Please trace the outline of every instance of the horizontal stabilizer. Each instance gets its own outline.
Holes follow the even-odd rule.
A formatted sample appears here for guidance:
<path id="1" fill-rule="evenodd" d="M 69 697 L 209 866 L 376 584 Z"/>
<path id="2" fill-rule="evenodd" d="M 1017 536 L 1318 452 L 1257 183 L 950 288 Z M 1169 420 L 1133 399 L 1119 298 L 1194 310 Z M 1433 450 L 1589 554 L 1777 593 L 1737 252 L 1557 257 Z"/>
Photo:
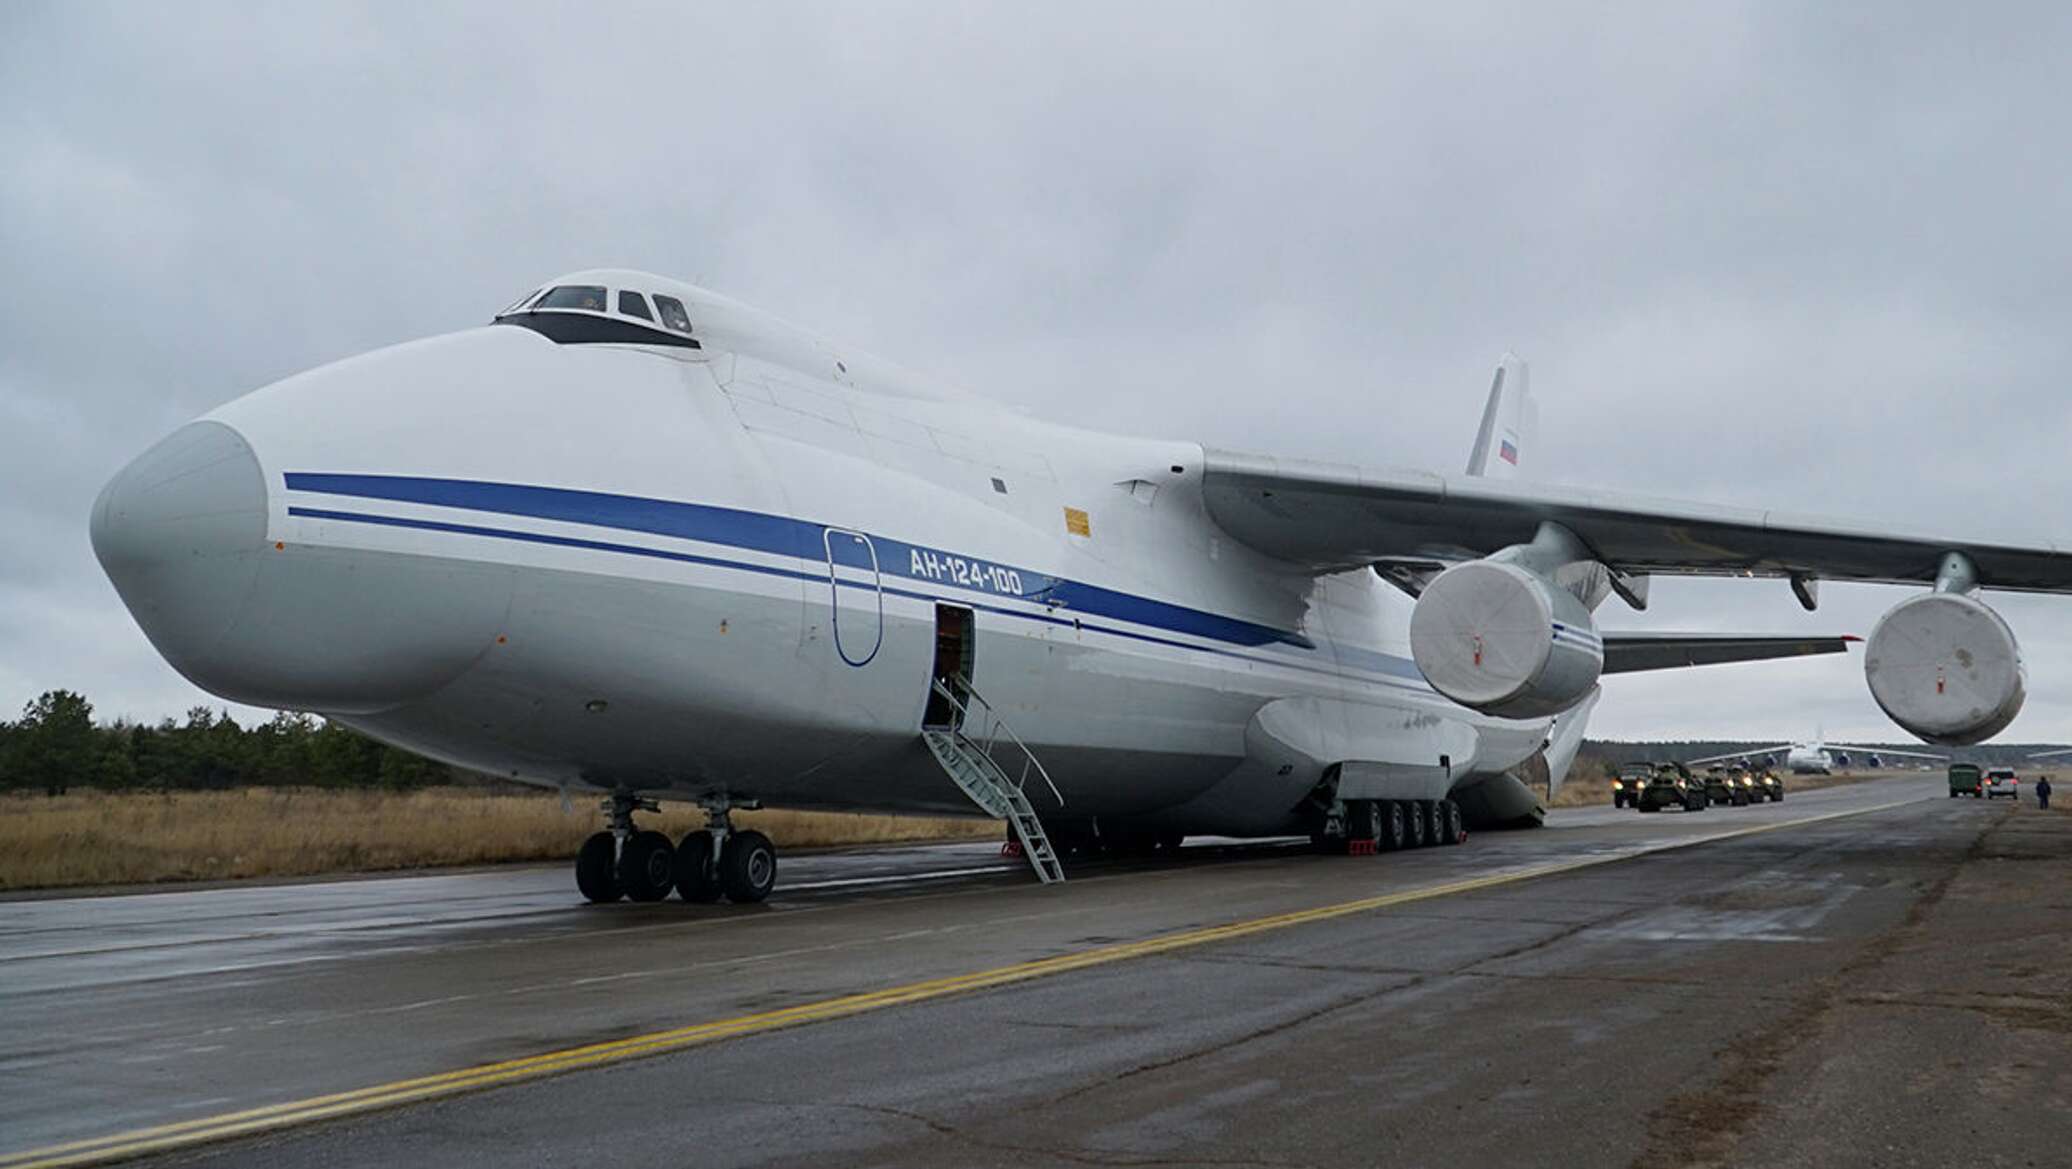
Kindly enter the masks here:
<path id="1" fill-rule="evenodd" d="M 1693 666 L 1845 652 L 1849 643 L 1860 639 L 1850 636 L 1760 636 L 1729 634 L 1662 633 L 1652 632 L 1604 633 L 1604 674 L 1681 668 Z"/>

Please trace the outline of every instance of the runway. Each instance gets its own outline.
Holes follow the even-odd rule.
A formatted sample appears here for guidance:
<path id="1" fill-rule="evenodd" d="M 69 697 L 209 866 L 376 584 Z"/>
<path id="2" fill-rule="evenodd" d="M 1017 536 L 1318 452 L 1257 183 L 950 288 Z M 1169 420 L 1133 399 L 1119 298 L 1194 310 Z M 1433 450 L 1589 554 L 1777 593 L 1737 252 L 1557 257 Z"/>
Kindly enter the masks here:
<path id="1" fill-rule="evenodd" d="M 1321 858 L 1283 844 L 1193 847 L 1172 863 L 1091 867 L 1048 889 L 977 844 L 788 858 L 777 896 L 765 907 L 580 906 L 563 867 L 0 904 L 0 1151 L 0 1166 L 166 1148 L 235 1114 L 356 1091 L 388 1104 L 399 1082 L 515 1065 L 519 1083 L 187 1152 L 205 1164 L 889 1164 L 1222 1162 L 1239 1164 L 1676 1163 L 1721 1157 L 1781 1164 L 1973 1162 L 2067 1147 L 2065 1113 L 2008 1117 L 2068 1066 L 2062 877 L 2072 876 L 2072 819 L 1942 798 L 1939 776 L 1796 793 L 1782 805 L 1648 816 L 1602 808 L 1557 814 L 1547 830 L 1479 835 L 1465 846 L 1367 858 Z M 573 1049 L 608 1052 L 588 1070 L 552 1073 Z M 156 1140 L 115 1135 L 188 1122 Z"/>

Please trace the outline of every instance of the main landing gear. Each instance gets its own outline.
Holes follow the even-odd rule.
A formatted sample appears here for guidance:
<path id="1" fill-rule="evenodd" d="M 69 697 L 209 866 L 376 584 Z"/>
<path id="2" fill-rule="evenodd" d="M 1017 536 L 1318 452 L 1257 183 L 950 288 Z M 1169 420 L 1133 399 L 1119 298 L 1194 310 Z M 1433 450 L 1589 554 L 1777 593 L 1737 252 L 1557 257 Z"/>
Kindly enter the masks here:
<path id="1" fill-rule="evenodd" d="M 1345 800 L 1342 832 L 1332 832 L 1329 827 L 1312 835 L 1312 840 L 1321 852 L 1360 855 L 1445 844 L 1459 844 L 1465 840 L 1464 820 L 1458 804 L 1449 799 L 1433 800 Z"/>
<path id="2" fill-rule="evenodd" d="M 658 803 L 622 791 L 614 793 L 601 803 L 610 827 L 587 838 L 578 853 L 575 866 L 577 886 L 584 897 L 594 903 L 617 901 L 622 897 L 638 902 L 661 901 L 674 889 L 686 902 L 711 903 L 723 897 L 738 904 L 764 901 L 774 887 L 778 858 L 773 843 L 761 832 L 733 830 L 726 800 L 706 801 L 708 821 L 704 829 L 692 831 L 674 846 L 662 832 L 636 829 L 632 819 L 634 811 L 659 812 Z"/>

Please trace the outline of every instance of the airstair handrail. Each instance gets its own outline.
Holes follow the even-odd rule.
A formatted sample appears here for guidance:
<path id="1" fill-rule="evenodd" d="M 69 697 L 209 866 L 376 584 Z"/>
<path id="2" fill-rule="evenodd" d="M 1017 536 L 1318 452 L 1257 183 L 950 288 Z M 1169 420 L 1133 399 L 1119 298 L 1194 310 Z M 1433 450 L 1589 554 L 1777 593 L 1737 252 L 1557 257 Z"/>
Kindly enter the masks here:
<path id="1" fill-rule="evenodd" d="M 1048 788 L 1060 807 L 1066 804 L 1061 793 L 1035 754 L 1013 730 L 995 708 L 976 691 L 969 678 L 959 673 L 954 679 L 969 699 L 969 704 L 949 687 L 942 677 L 932 679 L 932 688 L 952 705 L 960 716 L 955 732 L 971 740 L 962 728 L 973 713 L 971 704 L 975 703 L 982 711 L 988 724 L 982 741 L 972 740 L 984 754 L 991 758 L 999 735 L 1003 733 L 1021 753 L 1024 761 L 1020 778 L 1016 785 L 1018 790 L 1025 785 L 1028 772 L 1032 767 Z"/>

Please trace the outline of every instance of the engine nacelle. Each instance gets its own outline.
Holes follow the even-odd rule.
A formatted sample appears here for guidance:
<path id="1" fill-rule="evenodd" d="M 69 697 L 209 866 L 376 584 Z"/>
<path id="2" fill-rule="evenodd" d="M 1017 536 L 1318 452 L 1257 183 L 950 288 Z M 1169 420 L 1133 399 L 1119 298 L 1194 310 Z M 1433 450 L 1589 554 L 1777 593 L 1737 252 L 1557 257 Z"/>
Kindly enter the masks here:
<path id="1" fill-rule="evenodd" d="M 1439 574 L 1421 593 L 1411 617 L 1410 638 L 1413 657 L 1427 680 L 1439 693 L 1464 706 L 1499 717 L 1532 718 L 1551 716 L 1573 707 L 1590 693 L 1603 668 L 1603 648 L 1589 610 L 1571 593 L 1519 564 L 1486 559 L 1458 564 Z"/>
<path id="2" fill-rule="evenodd" d="M 1992 609 L 1965 593 L 1938 591 L 1905 600 L 1882 616 L 1865 644 L 1864 669 L 1873 698 L 1895 723 L 1927 742 L 1946 746 L 1980 743 L 2010 725 L 2025 701 L 2025 679 L 2016 639 L 2006 622 Z"/>

